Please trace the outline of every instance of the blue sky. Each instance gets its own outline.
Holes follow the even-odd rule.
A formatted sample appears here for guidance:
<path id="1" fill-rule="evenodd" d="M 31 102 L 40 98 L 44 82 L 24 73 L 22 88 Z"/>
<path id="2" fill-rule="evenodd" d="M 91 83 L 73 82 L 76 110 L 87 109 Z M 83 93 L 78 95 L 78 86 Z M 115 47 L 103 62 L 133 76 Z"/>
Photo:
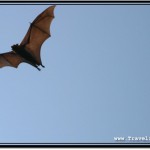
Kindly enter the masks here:
<path id="1" fill-rule="evenodd" d="M 149 68 L 150 60 L 150 5 L 57 5 L 55 11 L 55 18 L 52 23 L 51 28 L 52 37 L 43 44 L 41 53 L 42 61 L 45 66 L 40 72 L 28 64 L 22 63 L 17 69 L 9 67 L 1 68 L 0 73 L 1 94 L 0 103 L 0 142 L 45 142 L 49 143 L 56 142 L 96 142 L 100 143 L 109 142 L 115 142 L 113 137 L 120 136 L 124 137 L 131 136 L 150 136 L 150 122 L 149 117 L 150 111 L 149 107 L 150 103 L 150 96 L 149 92 L 150 86 L 150 72 Z M 11 50 L 11 45 L 21 42 L 29 26 L 29 22 L 32 22 L 36 16 L 50 5 L 0 5 L 0 17 L 2 21 L 0 26 L 0 53 L 6 52 Z"/>

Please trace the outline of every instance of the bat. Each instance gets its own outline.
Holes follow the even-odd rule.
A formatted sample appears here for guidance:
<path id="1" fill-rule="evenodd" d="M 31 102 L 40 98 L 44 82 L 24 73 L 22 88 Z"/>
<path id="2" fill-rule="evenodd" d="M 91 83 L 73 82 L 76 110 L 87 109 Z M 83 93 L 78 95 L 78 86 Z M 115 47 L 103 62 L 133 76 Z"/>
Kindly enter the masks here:
<path id="1" fill-rule="evenodd" d="M 46 66 L 43 66 L 41 59 L 40 53 L 42 44 L 51 36 L 50 31 L 50 26 L 52 21 L 54 17 L 54 10 L 55 6 L 51 6 L 49 7 L 36 17 L 32 23 L 30 23 L 30 26 L 25 36 L 22 41 L 19 45 L 17 44 L 11 46 L 12 50 L 12 51 L 0 54 L 0 68 L 7 66 L 18 68 L 19 64 L 24 62 L 29 64 L 36 68 L 40 71 L 41 69 L 37 66 L 42 66 L 43 68 Z"/>

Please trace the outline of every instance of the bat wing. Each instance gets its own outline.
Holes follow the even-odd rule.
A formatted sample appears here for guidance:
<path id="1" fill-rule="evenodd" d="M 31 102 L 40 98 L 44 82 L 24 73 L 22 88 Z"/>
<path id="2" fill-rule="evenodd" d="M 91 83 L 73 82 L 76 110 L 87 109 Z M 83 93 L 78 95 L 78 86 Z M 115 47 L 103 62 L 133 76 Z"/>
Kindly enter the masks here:
<path id="1" fill-rule="evenodd" d="M 9 52 L 0 54 L 0 69 L 2 67 L 9 66 L 17 68 L 19 64 L 23 62 L 24 61 L 22 57 L 19 56 L 19 55 L 12 51 Z"/>
<path id="2" fill-rule="evenodd" d="M 36 60 L 38 64 L 42 64 L 40 54 L 40 50 L 43 43 L 43 42 L 51 36 L 50 33 L 50 26 L 52 21 L 54 17 L 54 10 L 55 6 L 50 6 L 52 7 L 49 7 L 39 15 L 35 18 L 35 19 L 31 24 L 23 40 L 20 44 L 21 45 L 25 46 L 25 48 Z"/>

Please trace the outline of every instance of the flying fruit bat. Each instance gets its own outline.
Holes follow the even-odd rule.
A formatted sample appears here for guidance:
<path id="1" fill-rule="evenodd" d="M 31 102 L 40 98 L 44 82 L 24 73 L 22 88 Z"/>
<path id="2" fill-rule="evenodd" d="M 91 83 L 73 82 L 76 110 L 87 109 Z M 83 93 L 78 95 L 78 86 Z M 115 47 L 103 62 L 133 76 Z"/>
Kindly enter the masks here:
<path id="1" fill-rule="evenodd" d="M 9 66 L 17 68 L 19 65 L 19 64 L 24 62 L 29 64 L 33 66 L 39 70 L 40 71 L 41 69 L 37 66 L 41 66 L 44 67 L 41 60 L 40 53 L 41 47 L 45 40 L 46 40 L 51 36 L 50 33 L 50 26 L 52 21 L 54 17 L 54 10 L 55 6 L 51 6 L 49 7 L 35 18 L 35 20 L 31 23 L 29 28 L 24 38 L 20 44 L 19 46 L 18 44 L 11 46 L 12 50 L 12 51 L 0 54 L 0 68 L 2 67 Z"/>

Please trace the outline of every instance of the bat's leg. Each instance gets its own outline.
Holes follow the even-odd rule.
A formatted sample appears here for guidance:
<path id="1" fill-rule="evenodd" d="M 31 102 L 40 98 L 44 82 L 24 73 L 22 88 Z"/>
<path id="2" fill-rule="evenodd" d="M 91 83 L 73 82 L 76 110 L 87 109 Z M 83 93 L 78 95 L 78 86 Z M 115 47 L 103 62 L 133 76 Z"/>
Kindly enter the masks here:
<path id="1" fill-rule="evenodd" d="M 35 64 L 34 67 L 36 67 L 40 72 L 41 70 L 41 69 L 37 67 L 39 66 Z"/>
<path id="2" fill-rule="evenodd" d="M 41 70 L 41 69 L 37 67 L 36 67 L 40 72 Z"/>
<path id="3" fill-rule="evenodd" d="M 41 69 L 37 67 L 39 66 L 35 63 L 30 61 L 26 61 L 26 62 L 36 68 L 40 71 Z"/>
<path id="4" fill-rule="evenodd" d="M 33 63 L 29 63 L 36 68 L 40 71 L 42 71 L 40 70 L 42 69 L 38 68 L 38 65 Z"/>
<path id="5" fill-rule="evenodd" d="M 41 65 L 44 69 L 46 67 L 41 64 Z"/>

